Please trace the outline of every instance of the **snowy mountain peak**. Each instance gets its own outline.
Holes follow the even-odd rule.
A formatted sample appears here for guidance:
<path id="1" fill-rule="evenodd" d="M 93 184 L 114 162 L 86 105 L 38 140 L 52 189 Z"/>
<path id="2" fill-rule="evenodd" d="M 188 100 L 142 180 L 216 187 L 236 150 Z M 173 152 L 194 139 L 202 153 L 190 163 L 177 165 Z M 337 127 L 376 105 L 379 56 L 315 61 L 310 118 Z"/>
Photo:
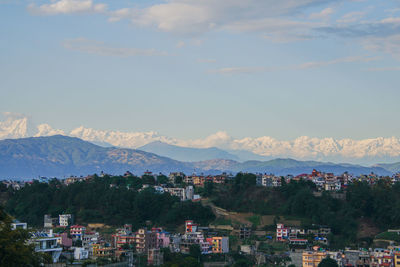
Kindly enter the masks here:
<path id="1" fill-rule="evenodd" d="M 153 131 L 143 132 L 129 132 L 98 130 L 81 126 L 67 133 L 62 130 L 53 128 L 47 124 L 43 124 L 33 127 L 28 118 L 18 114 L 8 113 L 0 114 L 0 139 L 13 138 L 19 138 L 33 136 L 48 136 L 60 134 L 79 138 L 88 141 L 96 143 L 106 143 L 116 147 L 135 148 L 141 147 L 152 142 L 157 141 L 167 144 L 172 145 L 191 148 L 209 148 L 214 147 L 231 151 L 251 152 L 252 155 L 256 154 L 263 157 L 274 158 L 293 158 L 301 160 L 311 160 L 341 162 L 368 164 L 379 162 L 392 162 L 400 160 L 400 139 L 396 137 L 385 138 L 381 137 L 359 140 L 348 139 L 318 138 L 303 136 L 287 141 L 278 140 L 272 137 L 264 136 L 255 138 L 247 137 L 239 139 L 231 137 L 227 132 L 221 131 L 204 138 L 185 140 L 167 137 Z"/>

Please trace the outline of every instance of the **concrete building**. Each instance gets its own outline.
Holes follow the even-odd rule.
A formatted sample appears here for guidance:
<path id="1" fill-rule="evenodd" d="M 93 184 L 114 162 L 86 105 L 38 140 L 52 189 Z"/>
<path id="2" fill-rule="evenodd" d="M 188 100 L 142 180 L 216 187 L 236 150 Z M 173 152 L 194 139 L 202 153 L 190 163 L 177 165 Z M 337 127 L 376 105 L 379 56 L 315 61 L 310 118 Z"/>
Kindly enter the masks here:
<path id="1" fill-rule="evenodd" d="M 28 243 L 33 244 L 36 252 L 42 253 L 46 253 L 50 255 L 54 263 L 58 262 L 58 260 L 61 254 L 62 250 L 58 243 L 58 238 L 54 236 L 53 235 L 52 231 L 49 232 L 51 233 L 41 232 L 37 232 L 33 233 L 31 238 L 29 239 Z"/>
<path id="2" fill-rule="evenodd" d="M 304 251 L 302 254 L 302 259 L 303 267 L 317 267 L 318 265 L 327 255 L 325 251 L 321 251 L 316 248 L 313 249 L 315 250 L 309 251 Z"/>
<path id="3" fill-rule="evenodd" d="M 27 223 L 16 222 L 12 222 L 14 223 L 11 223 L 11 229 L 14 230 L 18 229 L 22 229 L 26 230 L 27 228 Z"/>
<path id="4" fill-rule="evenodd" d="M 70 214 L 60 214 L 59 217 L 59 225 L 65 227 L 66 227 L 73 223 L 72 219 L 73 219 L 72 215 Z"/>

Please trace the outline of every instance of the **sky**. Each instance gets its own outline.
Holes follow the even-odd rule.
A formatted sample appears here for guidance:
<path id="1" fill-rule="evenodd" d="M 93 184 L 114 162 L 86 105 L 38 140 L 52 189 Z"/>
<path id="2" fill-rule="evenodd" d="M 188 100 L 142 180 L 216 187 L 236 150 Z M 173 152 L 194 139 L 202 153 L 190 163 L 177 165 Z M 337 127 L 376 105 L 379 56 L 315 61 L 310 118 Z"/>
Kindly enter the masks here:
<path id="1" fill-rule="evenodd" d="M 40 124 L 45 122 L 59 129 L 71 130 L 82 125 L 95 129 L 131 132 L 154 131 L 181 139 L 197 139 L 223 130 L 236 138 L 268 136 L 282 140 L 290 140 L 301 136 L 361 139 L 380 137 L 400 137 L 399 110 L 400 89 L 400 0 L 278 0 L 171 0 L 167 1 L 135 0 L 48 0 L 44 1 L 0 0 L 0 112 L 24 113 Z"/>

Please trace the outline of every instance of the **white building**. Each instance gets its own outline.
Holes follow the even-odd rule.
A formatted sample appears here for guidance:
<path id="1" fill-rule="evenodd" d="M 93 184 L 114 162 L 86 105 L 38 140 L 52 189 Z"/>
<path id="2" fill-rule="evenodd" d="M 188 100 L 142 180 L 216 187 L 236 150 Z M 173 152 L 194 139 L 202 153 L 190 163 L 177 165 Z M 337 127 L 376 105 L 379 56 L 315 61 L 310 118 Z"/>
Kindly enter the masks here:
<path id="1" fill-rule="evenodd" d="M 88 259 L 89 257 L 89 250 L 86 249 L 81 247 L 76 247 L 74 251 L 74 259 L 77 260 L 81 260 Z"/>
<path id="2" fill-rule="evenodd" d="M 62 226 L 67 227 L 72 221 L 72 215 L 70 214 L 63 214 L 59 215 L 59 225 Z"/>
<path id="3" fill-rule="evenodd" d="M 58 238 L 53 236 L 53 234 L 51 230 L 50 233 L 41 232 L 37 232 L 33 233 L 31 238 L 28 242 L 31 244 L 34 244 L 35 250 L 35 252 L 45 253 L 50 254 L 54 263 L 58 262 L 58 260 L 61 254 L 62 250 L 58 243 Z"/>
<path id="4" fill-rule="evenodd" d="M 11 229 L 14 230 L 18 229 L 22 229 L 26 230 L 27 228 L 27 223 L 26 223 L 15 222 L 11 224 Z"/>

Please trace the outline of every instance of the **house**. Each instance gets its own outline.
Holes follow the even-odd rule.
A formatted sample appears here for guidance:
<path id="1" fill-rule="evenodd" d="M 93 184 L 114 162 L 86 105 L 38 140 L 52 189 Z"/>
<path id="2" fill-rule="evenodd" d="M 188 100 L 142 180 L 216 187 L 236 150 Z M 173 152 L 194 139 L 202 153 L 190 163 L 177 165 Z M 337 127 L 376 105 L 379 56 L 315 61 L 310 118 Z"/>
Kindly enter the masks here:
<path id="1" fill-rule="evenodd" d="M 370 266 L 373 267 L 393 266 L 394 259 L 393 257 L 393 253 L 389 250 L 376 248 L 374 251 L 370 253 Z"/>
<path id="2" fill-rule="evenodd" d="M 70 223 L 72 223 L 72 218 L 73 218 L 71 214 L 60 214 L 59 217 L 59 225 L 65 227 L 69 226 Z"/>
<path id="3" fill-rule="evenodd" d="M 393 253 L 394 254 L 393 257 L 394 267 L 400 267 L 400 251 L 399 249 L 395 249 Z"/>
<path id="4" fill-rule="evenodd" d="M 52 218 L 51 215 L 47 214 L 45 215 L 44 216 L 44 228 L 51 228 L 56 225 L 57 225 L 58 221 L 58 218 Z"/>
<path id="5" fill-rule="evenodd" d="M 149 231 L 145 228 L 138 230 L 135 235 L 136 251 L 139 253 L 147 253 L 149 249 L 157 248 L 157 233 Z"/>
<path id="6" fill-rule="evenodd" d="M 96 258 L 107 258 L 114 257 L 114 255 L 115 249 L 102 243 L 103 244 L 94 244 L 92 245 L 93 251 L 93 256 Z"/>
<path id="7" fill-rule="evenodd" d="M 325 258 L 326 258 L 327 254 L 325 251 L 319 249 L 319 247 L 314 247 L 312 251 L 304 251 L 302 254 L 302 266 L 305 267 L 317 267 L 321 261 Z"/>
<path id="8" fill-rule="evenodd" d="M 74 259 L 77 260 L 84 260 L 89 258 L 89 250 L 86 249 L 81 247 L 76 247 L 74 250 Z"/>
<path id="9" fill-rule="evenodd" d="M 182 201 L 186 200 L 186 192 L 185 188 L 164 188 L 164 191 L 174 196 L 177 196 Z"/>
<path id="10" fill-rule="evenodd" d="M 14 230 L 18 229 L 22 229 L 26 230 L 27 228 L 27 223 L 22 223 L 17 221 L 12 223 L 11 224 L 11 229 Z"/>
<path id="11" fill-rule="evenodd" d="M 210 248 L 211 246 L 204 237 L 203 233 L 199 231 L 198 230 L 198 225 L 193 223 L 193 221 L 189 220 L 188 219 L 185 223 L 185 234 L 181 237 L 180 250 L 181 252 L 185 253 L 189 253 L 190 246 L 194 245 L 196 244 L 200 246 L 201 253 L 203 254 L 207 254 L 211 253 Z"/>
<path id="12" fill-rule="evenodd" d="M 28 240 L 28 243 L 34 245 L 35 252 L 41 253 L 45 253 L 50 255 L 52 259 L 53 263 L 59 262 L 58 261 L 58 260 L 61 254 L 62 250 L 58 243 L 58 238 L 54 236 L 53 235 L 52 231 L 49 232 L 51 233 L 41 232 L 36 232 L 32 233 L 32 237 Z"/>
<path id="13" fill-rule="evenodd" d="M 68 233 L 65 232 L 60 234 L 55 234 L 55 235 L 58 239 L 58 243 L 63 247 L 72 247 L 72 239 L 68 237 Z"/>
<path id="14" fill-rule="evenodd" d="M 239 238 L 242 239 L 249 239 L 251 235 L 251 228 L 245 225 L 242 225 L 239 230 Z"/>
<path id="15" fill-rule="evenodd" d="M 220 254 L 229 253 L 229 237 L 213 237 L 211 238 L 207 238 L 207 242 L 211 245 L 211 249 L 213 254 Z"/>
<path id="16" fill-rule="evenodd" d="M 289 239 L 289 244 L 291 245 L 295 245 L 302 246 L 307 245 L 308 241 L 309 240 L 305 239 L 293 238 L 294 239 Z"/>
<path id="17" fill-rule="evenodd" d="M 279 241 L 284 241 L 288 239 L 289 235 L 289 233 L 290 229 L 284 226 L 284 224 L 277 224 L 276 233 L 276 240 Z"/>
<path id="18" fill-rule="evenodd" d="M 76 238 L 81 239 L 84 234 L 86 230 L 86 227 L 79 225 L 72 225 L 70 228 L 70 234 L 71 236 Z"/>

